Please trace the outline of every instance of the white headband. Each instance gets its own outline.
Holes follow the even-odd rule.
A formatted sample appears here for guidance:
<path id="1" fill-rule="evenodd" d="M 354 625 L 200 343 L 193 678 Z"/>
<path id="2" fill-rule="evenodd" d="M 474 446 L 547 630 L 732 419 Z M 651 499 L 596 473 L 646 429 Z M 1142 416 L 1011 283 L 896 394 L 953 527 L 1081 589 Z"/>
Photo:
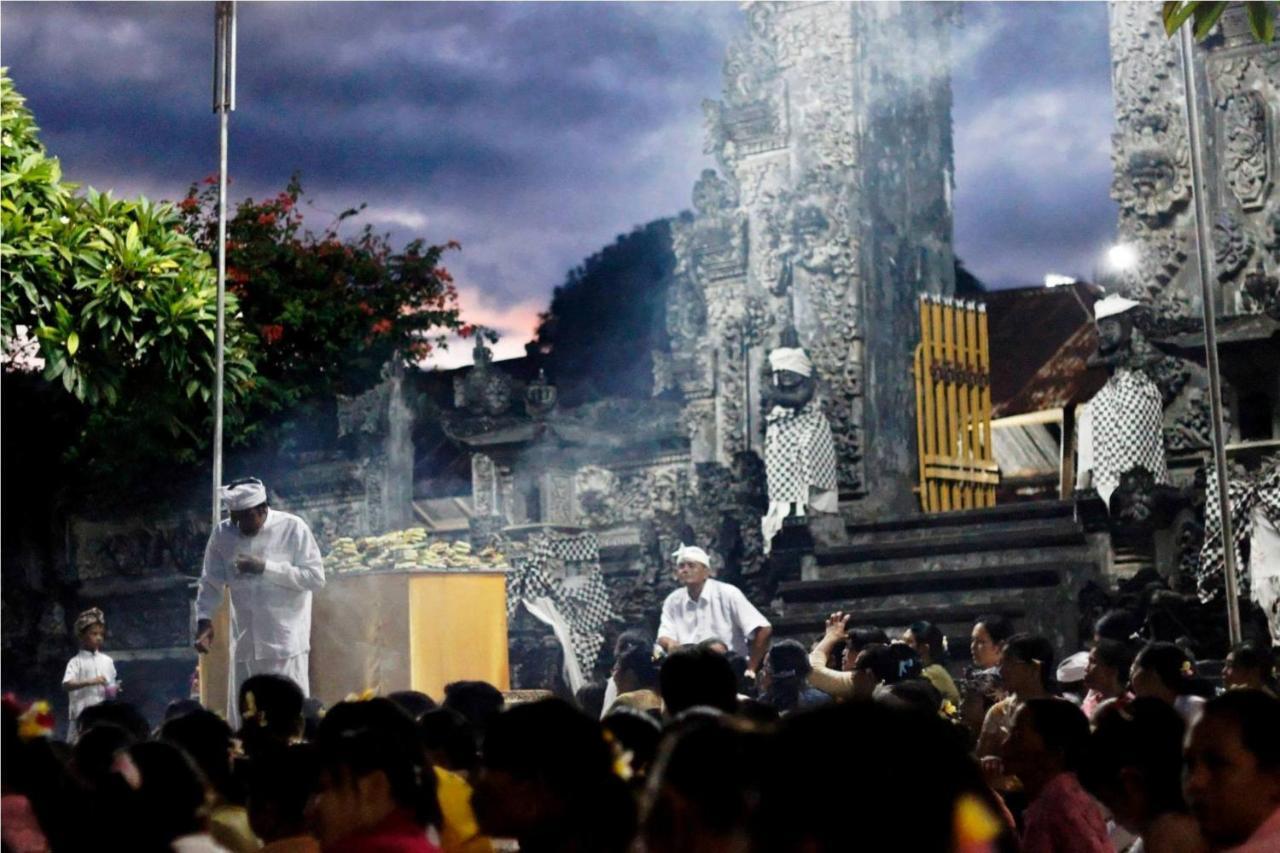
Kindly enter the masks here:
<path id="1" fill-rule="evenodd" d="M 686 560 L 703 564 L 705 566 L 710 567 L 710 560 L 708 555 L 702 548 L 695 546 L 686 546 L 682 544 L 672 555 L 677 564 L 682 561 Z"/>
<path id="2" fill-rule="evenodd" d="M 267 502 L 267 494 L 264 486 L 260 481 L 254 480 L 232 486 L 224 486 L 222 490 L 223 499 L 229 511 L 235 512 L 256 507 Z"/>
<path id="3" fill-rule="evenodd" d="M 790 348 L 780 347 L 771 351 L 768 356 L 771 370 L 775 371 L 786 370 L 808 377 L 812 375 L 812 363 L 803 349 L 799 348 Z"/>

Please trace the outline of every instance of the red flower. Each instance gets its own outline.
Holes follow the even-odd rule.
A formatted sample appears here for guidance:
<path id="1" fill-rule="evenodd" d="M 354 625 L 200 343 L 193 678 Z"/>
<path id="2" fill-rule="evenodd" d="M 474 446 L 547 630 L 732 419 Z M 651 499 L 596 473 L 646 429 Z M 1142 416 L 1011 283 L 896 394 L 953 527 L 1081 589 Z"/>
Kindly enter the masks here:
<path id="1" fill-rule="evenodd" d="M 371 327 L 371 332 L 376 335 L 382 335 L 390 332 L 393 327 L 393 322 L 388 318 L 383 318 L 375 322 Z"/>
<path id="2" fill-rule="evenodd" d="M 366 315 L 372 315 L 374 312 L 373 308 L 366 302 L 362 301 L 358 305 L 359 309 Z"/>
<path id="3" fill-rule="evenodd" d="M 257 223 L 260 225 L 268 226 L 272 226 L 276 223 L 276 218 L 275 214 L 269 213 L 261 213 L 257 219 Z"/>
<path id="4" fill-rule="evenodd" d="M 453 282 L 454 280 L 451 274 L 445 267 L 438 267 L 433 270 L 435 277 L 444 282 Z"/>
<path id="5" fill-rule="evenodd" d="M 459 336 L 465 339 L 471 337 L 475 332 L 475 328 L 473 324 L 464 324 L 458 331 Z"/>
<path id="6" fill-rule="evenodd" d="M 261 326 L 261 330 L 264 341 L 269 345 L 274 344 L 282 338 L 284 331 L 283 326 L 278 324 L 270 324 Z"/>
<path id="7" fill-rule="evenodd" d="M 211 174 L 202 179 L 202 183 L 209 185 L 213 185 L 218 183 L 219 178 L 219 174 Z"/>
<path id="8" fill-rule="evenodd" d="M 179 208 L 185 212 L 190 212 L 199 208 L 199 202 L 194 196 L 188 196 L 179 203 Z"/>

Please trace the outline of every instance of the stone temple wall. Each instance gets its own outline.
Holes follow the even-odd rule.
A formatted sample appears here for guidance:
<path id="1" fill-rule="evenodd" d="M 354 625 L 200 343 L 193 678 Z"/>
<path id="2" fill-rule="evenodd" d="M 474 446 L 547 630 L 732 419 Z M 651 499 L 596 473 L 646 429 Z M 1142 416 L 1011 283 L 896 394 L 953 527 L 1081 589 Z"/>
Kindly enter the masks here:
<path id="1" fill-rule="evenodd" d="M 669 308 L 670 353 L 658 391 L 673 387 L 682 393 L 693 461 L 729 464 L 737 453 L 763 450 L 762 383 L 767 380 L 766 355 L 792 327 L 815 363 L 837 446 L 841 495 L 863 517 L 911 511 L 913 407 L 909 369 L 916 328 L 915 305 L 919 293 L 952 293 L 954 283 L 951 229 L 952 151 L 946 8 L 938 4 L 761 3 L 747 6 L 747 30 L 728 48 L 723 99 L 706 103 L 708 152 L 714 154 L 721 170 L 707 170 L 693 189 L 694 218 L 675 222 L 673 237 L 678 261 Z"/>
<path id="2" fill-rule="evenodd" d="M 1199 314 L 1201 301 L 1196 250 L 1191 168 L 1179 39 L 1165 36 L 1158 3 L 1110 3 L 1110 28 L 1116 124 L 1112 147 L 1115 177 L 1111 193 L 1120 206 L 1119 239 L 1137 249 L 1140 263 L 1122 275 L 1121 289 L 1172 316 Z M 1280 43 L 1257 44 L 1249 32 L 1242 7 L 1237 4 L 1226 11 L 1215 31 L 1196 52 L 1195 71 L 1203 128 L 1209 209 L 1213 224 L 1213 289 L 1218 313 L 1230 315 L 1260 311 L 1244 290 L 1246 274 L 1260 269 L 1270 276 L 1280 272 L 1280 195 L 1274 190 L 1280 162 Z"/>

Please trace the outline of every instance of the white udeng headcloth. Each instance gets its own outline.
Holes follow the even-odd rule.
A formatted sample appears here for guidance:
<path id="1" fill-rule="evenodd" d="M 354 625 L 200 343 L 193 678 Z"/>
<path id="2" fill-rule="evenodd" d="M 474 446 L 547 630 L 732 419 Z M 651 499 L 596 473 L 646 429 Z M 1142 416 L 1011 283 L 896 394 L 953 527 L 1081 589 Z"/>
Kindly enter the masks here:
<path id="1" fill-rule="evenodd" d="M 1096 322 L 1106 317 L 1118 315 L 1140 306 L 1139 302 L 1115 294 L 1111 294 L 1095 302 L 1094 307 Z"/>
<path id="2" fill-rule="evenodd" d="M 673 558 L 677 564 L 682 561 L 687 560 L 700 563 L 710 568 L 710 560 L 708 555 L 702 548 L 695 546 L 686 546 L 682 544 L 673 554 Z"/>
<path id="3" fill-rule="evenodd" d="M 768 355 L 771 371 L 787 370 L 807 377 L 812 375 L 812 363 L 803 349 L 795 348 L 780 347 L 771 351 Z"/>
<path id="4" fill-rule="evenodd" d="M 267 495 L 265 487 L 260 481 L 254 480 L 232 486 L 224 486 L 222 490 L 223 499 L 229 511 L 235 512 L 252 508 L 267 502 Z"/>

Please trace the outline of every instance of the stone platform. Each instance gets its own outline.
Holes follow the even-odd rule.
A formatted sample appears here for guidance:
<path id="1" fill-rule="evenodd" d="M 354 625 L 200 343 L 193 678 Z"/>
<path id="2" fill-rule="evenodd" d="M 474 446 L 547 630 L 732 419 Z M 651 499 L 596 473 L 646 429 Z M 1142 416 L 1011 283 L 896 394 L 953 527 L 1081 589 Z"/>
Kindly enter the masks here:
<path id="1" fill-rule="evenodd" d="M 848 544 L 816 546 L 799 561 L 799 579 L 783 580 L 777 587 L 775 636 L 816 637 L 827 614 L 838 609 L 854 614 L 850 625 L 879 625 L 895 636 L 912 621 L 925 618 L 941 627 L 958 659 L 967 659 L 968 636 L 975 617 L 994 612 L 1011 618 L 1017 629 L 1045 634 L 1059 651 L 1079 649 L 1078 597 L 1083 584 L 1101 577 L 1105 552 L 1077 519 L 1073 501 L 1044 501 L 933 515 L 921 514 L 846 525 Z"/>

